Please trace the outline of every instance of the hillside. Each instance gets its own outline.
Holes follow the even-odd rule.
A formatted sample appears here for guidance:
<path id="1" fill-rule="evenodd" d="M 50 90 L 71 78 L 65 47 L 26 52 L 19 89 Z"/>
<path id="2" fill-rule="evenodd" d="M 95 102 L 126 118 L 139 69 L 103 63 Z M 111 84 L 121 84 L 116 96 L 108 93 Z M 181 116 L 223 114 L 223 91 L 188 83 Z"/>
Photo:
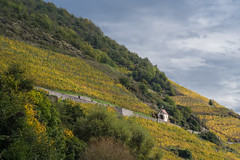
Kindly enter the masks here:
<path id="1" fill-rule="evenodd" d="M 129 159 L 179 159 L 183 158 L 196 159 L 240 159 L 240 116 L 233 111 L 228 109 L 214 101 L 200 95 L 169 80 L 164 73 L 155 66 L 146 58 L 142 58 L 103 34 L 100 28 L 87 19 L 78 18 L 70 14 L 64 9 L 57 8 L 54 4 L 45 2 L 41 0 L 0 0 L 0 159 L 83 159 L 90 155 L 91 150 L 102 145 L 108 147 L 107 151 L 115 147 L 120 151 L 124 152 Z M 111 105 L 129 109 L 144 115 L 156 118 L 156 114 L 163 106 L 169 114 L 169 123 L 162 124 L 141 118 L 129 117 L 121 117 L 110 107 Z M 77 103 L 67 100 L 61 100 L 42 91 L 33 90 L 33 86 L 42 87 L 64 93 L 89 97 L 97 102 L 101 102 L 110 106 L 106 107 L 92 104 Z M 205 133 L 197 134 L 190 133 L 185 130 L 204 131 L 204 127 L 209 129 L 210 138 L 206 138 Z"/>
<path id="2" fill-rule="evenodd" d="M 220 105 L 216 102 L 213 99 L 211 105 L 209 104 L 210 100 L 198 94 L 179 85 L 173 82 L 171 82 L 178 93 L 178 95 L 172 97 L 176 103 L 178 105 L 187 106 L 191 107 L 193 112 L 205 123 L 206 127 L 210 129 L 213 132 L 220 136 L 222 140 L 229 141 L 234 141 L 239 142 L 240 140 L 240 116 L 233 111 L 226 108 Z"/>
<path id="3" fill-rule="evenodd" d="M 68 55 L 84 61 L 101 72 L 107 75 L 114 80 L 114 83 L 119 83 L 141 101 L 152 108 L 148 111 L 140 109 L 141 111 L 150 115 L 155 116 L 151 109 L 158 111 L 163 105 L 171 115 L 171 121 L 179 125 L 196 130 L 200 130 L 199 120 L 193 115 L 189 118 L 189 121 L 194 121 L 194 125 L 189 123 L 187 119 L 183 118 L 185 110 L 189 109 L 175 107 L 174 102 L 168 97 L 175 94 L 171 84 L 165 74 L 162 72 L 146 58 L 141 58 L 135 53 L 130 52 L 129 50 L 103 34 L 102 31 L 87 19 L 77 18 L 67 12 L 66 10 L 57 8 L 54 4 L 41 1 L 15 0 L 1 0 L 0 18 L 1 20 L 0 27 L 2 35 L 14 39 L 45 49 L 55 51 L 64 55 Z M 110 100 L 110 96 L 103 95 L 99 98 L 101 93 L 95 93 L 100 91 L 95 90 L 94 92 L 83 93 L 94 97 L 98 94 L 98 98 L 104 100 L 108 99 L 110 103 L 117 105 L 124 102 L 116 103 L 118 97 Z M 71 85 L 69 80 L 67 83 L 74 87 L 76 80 Z M 46 85 L 49 81 L 44 80 Z M 92 84 L 88 83 L 92 89 Z M 62 76 L 58 75 L 56 76 L 60 78 Z M 125 105 L 126 109 L 130 107 Z M 74 89 L 68 90 L 69 91 L 74 91 Z M 106 89 L 102 88 L 101 91 Z"/>
<path id="4" fill-rule="evenodd" d="M 0 53 L 1 51 L 0 60 L 0 65 L 4 67 L 4 66 L 8 66 L 13 63 L 21 64 L 25 69 L 27 67 L 28 77 L 34 80 L 36 86 L 40 86 L 52 89 L 65 91 L 68 92 L 78 93 L 81 95 L 86 95 L 91 97 L 97 99 L 109 102 L 115 105 L 127 108 L 149 114 L 154 111 L 151 108 L 142 102 L 133 94 L 120 84 L 116 82 L 108 76 L 95 68 L 91 66 L 84 61 L 78 58 L 66 56 L 58 53 L 41 49 L 22 43 L 15 41 L 13 41 L 3 37 L 0 37 Z"/>

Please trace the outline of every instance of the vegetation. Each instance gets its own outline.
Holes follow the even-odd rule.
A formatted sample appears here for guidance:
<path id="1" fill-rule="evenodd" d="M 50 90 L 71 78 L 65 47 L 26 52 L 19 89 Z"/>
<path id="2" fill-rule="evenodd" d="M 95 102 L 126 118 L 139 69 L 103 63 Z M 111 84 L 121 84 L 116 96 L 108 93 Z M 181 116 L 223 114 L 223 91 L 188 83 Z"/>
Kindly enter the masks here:
<path id="1" fill-rule="evenodd" d="M 135 159 L 133 155 L 131 155 L 131 153 L 129 149 L 120 141 L 112 138 L 102 138 L 100 139 L 92 139 L 90 142 L 89 147 L 85 154 L 83 158 L 83 160 L 98 160 L 102 159 L 113 160 L 124 160 L 122 159 L 129 160 L 133 160 Z"/>
<path id="2" fill-rule="evenodd" d="M 21 46 L 26 44 L 20 43 L 16 46 L 13 46 L 7 42 L 3 48 L 2 52 L 5 53 L 2 64 L 4 68 L 13 62 L 26 62 L 28 69 L 30 67 L 29 76 L 34 77 L 37 85 L 53 89 L 78 93 L 109 102 L 118 106 L 142 112 L 146 114 L 151 115 L 158 111 L 162 106 L 172 111 L 171 115 L 174 123 L 181 125 L 189 126 L 187 120 L 181 118 L 180 111 L 175 105 L 169 103 L 168 99 L 168 95 L 176 95 L 171 84 L 164 73 L 162 72 L 146 58 L 141 58 L 135 53 L 130 52 L 123 46 L 116 43 L 115 41 L 104 35 L 100 29 L 87 19 L 77 18 L 67 12 L 66 10 L 57 8 L 54 4 L 45 2 L 41 0 L 9 0 L 11 1 L 0 0 L 0 14 L 2 22 L 0 26 L 2 35 L 27 42 L 43 48 L 55 51 L 72 56 L 61 55 L 54 52 L 49 53 L 43 50 L 32 48 L 29 46 L 25 48 Z M 110 67 L 104 67 L 98 63 L 93 65 L 92 61 L 96 61 L 105 64 Z M 151 108 L 141 102 L 147 102 Z M 20 59 L 14 57 L 16 56 L 21 57 Z M 120 76 L 115 78 L 116 74 Z M 10 61 L 9 56 L 12 56 Z M 28 56 L 32 57 L 29 60 Z M 113 72 L 108 70 L 115 70 Z"/>
<path id="3" fill-rule="evenodd" d="M 233 141 L 239 142 L 240 140 L 240 134 L 239 136 L 240 130 L 240 119 L 233 117 L 229 116 L 223 117 L 224 116 L 208 115 L 200 115 L 199 117 L 205 121 L 206 121 L 206 125 L 210 130 L 212 132 L 219 136 L 221 139 L 226 141 L 230 141 L 235 142 Z"/>
<path id="4" fill-rule="evenodd" d="M 84 108 L 82 104 L 74 103 L 70 101 L 53 101 L 51 102 L 45 93 L 33 90 L 32 86 L 32 82 L 27 79 L 23 75 L 23 71 L 18 66 L 14 65 L 1 75 L 0 92 L 1 97 L 0 101 L 1 107 L 1 120 L 0 129 L 1 133 L 0 137 L 1 145 L 0 152 L 1 158 L 6 159 L 63 159 L 78 159 L 82 157 L 87 146 L 86 143 L 91 143 L 93 138 L 103 139 L 99 142 L 104 142 L 103 136 L 107 138 L 105 142 L 110 144 L 110 140 L 117 149 L 129 152 L 129 157 L 134 157 L 140 159 L 148 159 L 152 148 L 154 145 L 153 140 L 146 130 L 136 123 L 135 123 L 134 119 L 119 119 L 114 111 L 110 112 L 105 108 L 93 105 L 94 109 L 89 108 L 86 104 Z M 91 144 L 85 155 L 87 157 L 93 146 Z M 22 82 L 27 82 L 22 85 Z M 109 140 L 107 137 L 112 137 Z"/>
<path id="5" fill-rule="evenodd" d="M 56 137 L 62 137 L 65 135 L 61 134 L 61 130 L 57 128 L 59 124 L 59 116 L 53 112 L 47 111 L 50 109 L 54 112 L 55 107 L 49 108 L 47 100 L 43 98 L 40 94 L 37 101 L 33 104 L 29 102 L 32 100 L 36 100 L 32 95 L 38 93 L 33 90 L 28 86 L 32 86 L 31 82 L 23 76 L 23 71 L 16 66 L 12 66 L 5 73 L 1 74 L 0 85 L 0 114 L 0 129 L 1 133 L 0 138 L 1 143 L 0 154 L 1 159 L 55 159 L 60 156 L 61 152 L 61 146 L 64 142 L 60 139 L 56 139 Z M 56 149 L 53 144 L 60 143 L 61 145 Z M 35 107 L 39 107 L 39 112 L 41 115 L 37 114 Z"/>
<path id="6" fill-rule="evenodd" d="M 212 132 L 221 138 L 221 140 L 228 141 L 233 141 L 239 142 L 240 140 L 239 136 L 240 130 L 240 119 L 239 115 L 228 109 L 220 105 L 213 100 L 210 100 L 204 97 L 177 84 L 173 82 L 172 83 L 178 95 L 171 97 L 178 105 L 190 107 L 193 113 L 197 115 L 197 117 L 201 120 L 200 123 L 201 125 L 206 127 Z"/>
<path id="7" fill-rule="evenodd" d="M 190 133 L 189 132 L 171 124 L 159 123 L 154 122 L 150 120 L 139 118 L 140 119 L 136 119 L 138 123 L 144 126 L 149 131 L 150 135 L 154 138 L 155 142 L 155 146 L 163 152 L 163 159 L 171 159 L 171 160 L 184 158 L 182 157 L 178 157 L 180 156 L 178 152 L 182 152 L 181 155 L 188 155 L 192 155 L 192 159 L 238 159 L 240 158 L 239 151 L 238 151 L 234 149 L 230 151 L 231 150 L 226 150 L 224 146 L 220 146 L 207 140 L 202 140 L 198 135 Z M 236 143 L 234 147 L 235 148 L 240 147 Z M 229 147 L 232 148 L 231 144 Z"/>
<path id="8" fill-rule="evenodd" d="M 115 148 L 119 151 L 125 152 L 129 159 L 153 159 L 162 158 L 166 159 L 191 158 L 189 157 L 204 159 L 235 159 L 239 158 L 238 152 L 234 149 L 227 151 L 222 147 L 207 141 L 202 141 L 196 136 L 182 129 L 169 124 L 162 124 L 140 118 L 118 118 L 114 111 L 110 108 L 106 109 L 92 104 L 88 104 L 74 103 L 68 100 L 59 101 L 50 96 L 49 98 L 44 92 L 34 90 L 30 87 L 32 82 L 28 80 L 22 69 L 19 69 L 17 65 L 13 65 L 8 70 L 1 74 L 0 93 L 1 115 L 0 134 L 1 146 L 0 154 L 2 159 L 12 159 L 16 158 L 27 159 L 77 159 L 85 157 L 85 159 L 95 155 L 90 153 L 94 150 L 97 157 L 108 156 L 108 152 L 101 151 L 102 154 L 97 154 L 100 146 L 104 145 L 108 151 L 107 147 Z M 113 155 L 117 156 L 118 152 L 115 151 Z M 24 86 L 22 82 L 27 82 Z"/>
<path id="9" fill-rule="evenodd" d="M 200 134 L 200 137 L 206 140 L 210 140 L 209 141 L 214 143 L 218 145 L 221 145 L 221 143 L 219 139 L 214 133 L 210 132 L 204 132 Z"/>
<path id="10" fill-rule="evenodd" d="M 87 19 L 77 18 L 70 14 L 64 9 L 57 8 L 54 4 L 45 2 L 41 0 L 0 0 L 0 50 L 0 159 L 100 159 L 112 157 L 122 159 L 120 153 L 124 152 L 124 158 L 133 159 L 178 159 L 182 158 L 191 159 L 239 159 L 239 143 L 228 144 L 227 141 L 240 142 L 240 116 L 232 111 L 220 105 L 212 99 L 210 100 L 167 79 L 166 75 L 155 66 L 146 58 L 142 58 L 103 34 L 100 29 Z M 112 108 L 89 104 L 75 103 L 69 100 L 60 100 L 53 96 L 49 96 L 46 92 L 34 90 L 33 85 L 64 92 L 87 96 L 104 103 L 126 108 L 150 116 L 156 117 L 156 113 L 163 107 L 168 111 L 170 122 L 195 131 L 201 131 L 202 127 L 206 127 L 211 131 L 198 135 L 193 134 L 171 124 L 162 124 L 140 118 L 133 118 L 119 117 Z"/>
<path id="11" fill-rule="evenodd" d="M 60 52 L 61 53 L 93 59 L 101 63 L 105 63 L 113 67 L 117 66 L 127 68 L 130 72 L 129 76 L 138 82 L 146 81 L 149 87 L 154 90 L 159 91 L 159 87 L 156 84 L 160 85 L 161 89 L 165 94 L 174 95 L 174 92 L 167 78 L 164 73 L 159 71 L 157 67 L 152 65 L 150 61 L 146 58 L 141 58 L 135 53 L 128 51 L 126 47 L 118 44 L 113 40 L 103 34 L 99 27 L 95 26 L 89 19 L 77 18 L 70 14 L 64 9 L 58 8 L 52 3 L 47 3 L 41 0 L 0 0 L 0 11 L 1 21 L 3 21 L 0 26 L 0 30 L 2 35 L 33 43 L 41 47 Z"/>
<path id="12" fill-rule="evenodd" d="M 188 149 L 184 150 L 182 149 L 172 148 L 169 150 L 178 156 L 182 158 L 191 160 L 192 158 L 192 154 Z"/>
<path id="13" fill-rule="evenodd" d="M 112 104 L 118 106 L 133 110 L 134 111 L 141 112 L 150 115 L 155 114 L 158 109 L 164 106 L 171 117 L 171 122 L 177 124 L 186 128 L 198 131 L 200 130 L 199 120 L 191 113 L 191 109 L 186 107 L 176 106 L 174 101 L 169 96 L 165 96 L 164 100 L 158 99 L 157 103 L 159 107 L 153 109 L 142 102 L 132 93 L 123 86 L 106 74 L 98 70 L 79 58 L 68 56 L 34 47 L 21 42 L 15 41 L 2 37 L 0 37 L 1 55 L 0 65 L 5 68 L 12 63 L 18 63 L 27 68 L 28 76 L 34 79 L 34 83 L 35 85 L 57 90 L 61 90 L 66 92 L 73 92 L 90 97 L 94 99 L 101 100 Z M 139 86 L 140 92 L 148 92 L 148 88 L 146 84 L 140 82 Z M 125 77 L 121 77 L 120 82 L 126 86 L 131 82 Z"/>
<path id="14" fill-rule="evenodd" d="M 78 58 L 65 55 L 41 49 L 19 42 L 0 37 L 0 52 L 2 53 L 0 56 L 0 64 L 3 68 L 7 68 L 11 63 L 18 63 L 22 66 L 27 69 L 28 75 L 26 75 L 34 80 L 34 84 L 38 86 L 46 87 L 47 88 L 73 92 L 88 96 L 97 99 L 103 100 L 111 103 L 115 105 L 119 106 L 133 110 L 142 112 L 150 115 L 153 111 L 152 109 L 142 102 L 133 94 L 120 84 L 116 82 L 107 75 L 98 70 L 94 68 L 84 61 Z"/>

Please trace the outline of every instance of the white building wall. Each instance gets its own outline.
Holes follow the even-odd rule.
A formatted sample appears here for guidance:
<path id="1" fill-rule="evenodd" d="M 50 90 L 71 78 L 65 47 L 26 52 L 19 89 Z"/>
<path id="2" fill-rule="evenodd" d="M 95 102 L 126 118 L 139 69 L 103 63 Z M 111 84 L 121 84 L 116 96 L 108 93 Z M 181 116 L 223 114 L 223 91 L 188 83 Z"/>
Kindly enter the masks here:
<path id="1" fill-rule="evenodd" d="M 163 117 L 163 119 L 166 123 L 168 120 L 168 115 L 164 114 Z"/>

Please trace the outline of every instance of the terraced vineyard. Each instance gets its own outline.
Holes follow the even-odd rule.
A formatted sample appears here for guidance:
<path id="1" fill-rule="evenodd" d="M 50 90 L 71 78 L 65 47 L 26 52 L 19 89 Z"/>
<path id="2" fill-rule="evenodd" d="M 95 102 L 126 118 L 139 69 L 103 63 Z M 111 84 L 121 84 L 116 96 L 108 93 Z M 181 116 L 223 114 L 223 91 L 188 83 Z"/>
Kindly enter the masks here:
<path id="1" fill-rule="evenodd" d="M 150 133 L 154 138 L 156 145 L 156 147 L 160 147 L 163 151 L 164 155 L 163 159 L 173 160 L 174 159 L 181 159 L 171 152 L 170 153 L 170 149 L 175 148 L 181 149 L 184 150 L 189 150 L 192 154 L 193 159 L 239 159 L 240 157 L 238 153 L 234 152 L 230 152 L 224 151 L 224 149 L 208 141 L 200 139 L 197 135 L 189 133 L 183 129 L 170 124 L 153 122 L 149 120 L 139 118 L 135 120 L 137 121 L 149 130 Z M 234 148 L 237 150 L 238 145 L 235 144 Z"/>
<path id="2" fill-rule="evenodd" d="M 237 114 L 232 115 L 232 111 L 220 105 L 216 102 L 212 100 L 213 101 L 213 105 L 209 105 L 209 99 L 198 94 L 179 85 L 173 82 L 171 82 L 174 86 L 178 93 L 178 95 L 172 97 L 178 105 L 187 106 L 191 107 L 193 112 L 198 115 L 201 120 L 205 122 L 207 127 L 213 132 L 219 136 L 222 140 L 229 141 L 240 141 L 240 119 L 238 115 L 235 115 Z"/>

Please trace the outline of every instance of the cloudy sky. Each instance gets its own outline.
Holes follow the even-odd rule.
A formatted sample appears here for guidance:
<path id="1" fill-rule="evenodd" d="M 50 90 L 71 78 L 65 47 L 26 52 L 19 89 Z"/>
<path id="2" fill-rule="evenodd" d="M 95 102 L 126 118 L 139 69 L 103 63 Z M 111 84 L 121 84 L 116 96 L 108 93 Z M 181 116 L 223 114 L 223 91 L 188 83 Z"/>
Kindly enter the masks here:
<path id="1" fill-rule="evenodd" d="M 240 113 L 240 16 L 240 1 L 236 0 L 140 0 L 47 0 L 54 3 L 59 7 L 65 8 L 76 16 L 89 19 L 102 29 L 105 34 L 115 40 L 119 43 L 125 45 L 129 50 L 137 53 L 142 57 L 148 57 L 154 65 L 156 63 L 160 70 L 165 72 L 168 77 L 174 81 L 211 99 L 214 99 L 223 105 Z"/>

